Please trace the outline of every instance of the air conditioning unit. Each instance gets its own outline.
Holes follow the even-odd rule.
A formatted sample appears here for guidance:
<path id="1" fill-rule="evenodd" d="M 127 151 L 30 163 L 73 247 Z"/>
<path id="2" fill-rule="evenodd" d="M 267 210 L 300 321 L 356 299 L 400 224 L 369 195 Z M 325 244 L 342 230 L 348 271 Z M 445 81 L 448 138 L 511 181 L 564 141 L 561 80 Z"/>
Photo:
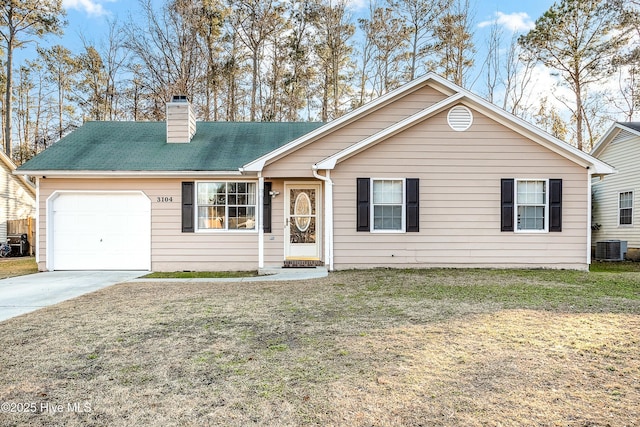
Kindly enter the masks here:
<path id="1" fill-rule="evenodd" d="M 597 260 L 612 261 L 623 261 L 627 251 L 627 241 L 613 240 L 602 241 L 596 242 L 596 250 L 595 257 Z"/>

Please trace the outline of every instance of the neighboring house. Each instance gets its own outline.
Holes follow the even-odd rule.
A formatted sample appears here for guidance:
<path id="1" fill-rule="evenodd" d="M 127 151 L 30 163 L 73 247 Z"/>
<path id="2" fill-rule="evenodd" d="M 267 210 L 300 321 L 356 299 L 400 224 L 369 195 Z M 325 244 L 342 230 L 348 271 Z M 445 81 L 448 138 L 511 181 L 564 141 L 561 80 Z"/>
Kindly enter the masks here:
<path id="1" fill-rule="evenodd" d="M 619 240 L 627 243 L 627 251 L 622 248 L 620 253 L 615 254 L 604 253 L 597 256 L 608 259 L 614 259 L 622 257 L 625 251 L 633 258 L 638 258 L 640 249 L 640 215 L 638 211 L 638 198 L 640 194 L 640 122 L 619 122 L 614 124 L 598 142 L 592 151 L 593 156 L 613 166 L 619 172 L 601 181 L 595 180 L 593 184 L 593 200 L 594 204 L 593 217 L 594 227 L 592 243 L 595 249 L 603 250 L 606 241 Z"/>
<path id="2" fill-rule="evenodd" d="M 434 74 L 425 75 L 327 124 L 311 123 L 237 123 L 195 122 L 189 104 L 180 100 L 167 104 L 167 123 L 89 122 L 19 168 L 19 172 L 37 176 L 39 196 L 38 261 L 40 270 L 71 269 L 138 269 L 160 271 L 195 270 L 247 270 L 286 265 L 325 265 L 330 269 L 385 267 L 534 267 L 587 269 L 590 262 L 591 218 L 591 177 L 615 172 L 613 168 Z"/>
<path id="3" fill-rule="evenodd" d="M 5 153 L 0 151 L 0 164 L 2 167 L 2 172 L 0 178 L 0 242 L 7 242 L 7 221 L 26 219 L 35 217 L 36 209 L 36 193 L 35 188 L 32 183 L 23 176 L 12 174 L 17 167 Z"/>

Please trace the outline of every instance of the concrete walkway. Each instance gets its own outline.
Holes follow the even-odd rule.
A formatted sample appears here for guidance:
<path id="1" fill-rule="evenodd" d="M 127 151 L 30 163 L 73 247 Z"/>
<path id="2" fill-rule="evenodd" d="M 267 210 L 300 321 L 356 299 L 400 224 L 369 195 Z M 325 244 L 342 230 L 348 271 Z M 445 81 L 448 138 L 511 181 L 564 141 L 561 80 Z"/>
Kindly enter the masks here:
<path id="1" fill-rule="evenodd" d="M 324 266 L 314 268 L 280 268 L 266 269 L 259 271 L 262 275 L 254 277 L 235 278 L 169 279 L 145 279 L 140 277 L 150 273 L 146 271 L 62 271 L 44 272 L 4 279 L 0 279 L 0 322 L 4 320 L 92 292 L 121 282 L 251 282 L 274 281 L 294 281 L 325 277 L 329 274 Z"/>
<path id="2" fill-rule="evenodd" d="M 55 271 L 53 272 L 45 272 L 3 279 L 0 280 L 0 321 L 26 313 L 92 292 L 117 283 L 128 281 L 149 273 L 145 271 Z"/>
<path id="3" fill-rule="evenodd" d="M 327 269 L 324 267 L 300 268 L 287 268 L 276 267 L 272 268 L 264 268 L 259 271 L 260 275 L 256 276 L 233 278 L 200 278 L 178 279 L 173 278 L 159 279 L 156 278 L 152 279 L 139 278 L 130 281 L 134 282 L 208 282 L 212 283 L 219 282 L 253 282 L 276 281 L 291 281 L 304 280 L 327 277 L 328 273 Z"/>

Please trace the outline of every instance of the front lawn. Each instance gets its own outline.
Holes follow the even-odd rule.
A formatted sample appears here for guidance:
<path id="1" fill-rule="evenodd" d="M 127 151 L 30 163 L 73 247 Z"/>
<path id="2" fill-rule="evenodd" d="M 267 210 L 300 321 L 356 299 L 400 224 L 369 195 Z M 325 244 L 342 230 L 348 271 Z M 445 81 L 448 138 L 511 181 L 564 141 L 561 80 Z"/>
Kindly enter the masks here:
<path id="1" fill-rule="evenodd" d="M 7 258 L 0 258 L 0 279 L 36 273 L 39 271 L 34 257 L 9 257 Z"/>
<path id="2" fill-rule="evenodd" d="M 425 426 L 608 426 L 635 425 L 640 417 L 640 275 L 634 272 L 590 272 L 534 270 L 381 270 L 336 272 L 323 279 L 296 282 L 188 283 L 135 283 L 119 285 L 0 323 L 0 404 L 0 426 L 27 425 L 165 426 L 242 425 Z"/>

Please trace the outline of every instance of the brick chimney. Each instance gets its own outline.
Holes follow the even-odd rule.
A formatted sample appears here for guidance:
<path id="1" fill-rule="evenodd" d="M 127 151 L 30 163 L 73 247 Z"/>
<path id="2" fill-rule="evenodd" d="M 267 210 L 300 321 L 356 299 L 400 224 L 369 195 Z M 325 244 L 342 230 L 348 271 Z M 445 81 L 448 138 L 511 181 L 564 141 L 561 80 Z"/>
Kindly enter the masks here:
<path id="1" fill-rule="evenodd" d="M 189 143 L 191 139 L 196 132 L 196 123 L 194 111 L 186 96 L 182 95 L 173 95 L 171 102 L 166 103 L 166 127 L 167 143 Z"/>

